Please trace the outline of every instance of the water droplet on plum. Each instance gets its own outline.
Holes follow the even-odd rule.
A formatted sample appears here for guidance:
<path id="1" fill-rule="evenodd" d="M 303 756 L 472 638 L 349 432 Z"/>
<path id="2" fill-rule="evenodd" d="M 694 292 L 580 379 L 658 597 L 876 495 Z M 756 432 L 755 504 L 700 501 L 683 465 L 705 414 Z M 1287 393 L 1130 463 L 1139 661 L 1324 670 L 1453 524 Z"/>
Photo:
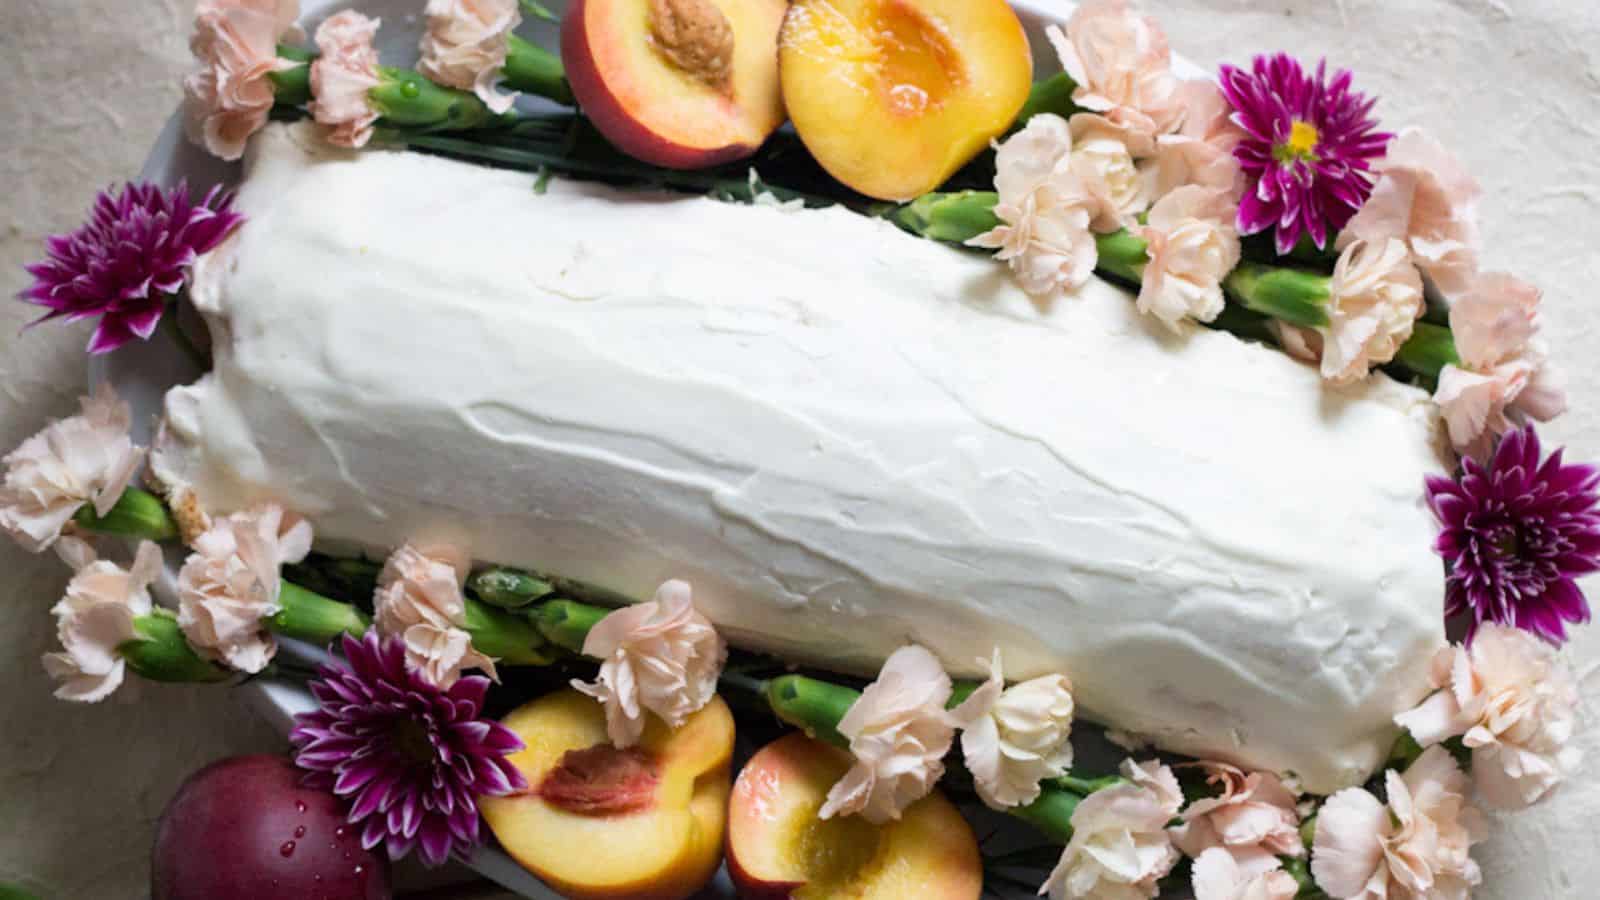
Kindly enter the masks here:
<path id="1" fill-rule="evenodd" d="M 279 851 L 280 855 L 285 858 L 293 857 L 296 847 L 296 841 L 290 840 L 285 842 L 280 846 Z"/>
<path id="2" fill-rule="evenodd" d="M 296 826 L 294 833 L 294 838 L 303 838 L 308 830 L 305 825 Z"/>
<path id="3" fill-rule="evenodd" d="M 295 804 L 297 812 L 301 813 L 305 813 L 307 811 L 307 807 L 303 800 L 296 800 Z"/>

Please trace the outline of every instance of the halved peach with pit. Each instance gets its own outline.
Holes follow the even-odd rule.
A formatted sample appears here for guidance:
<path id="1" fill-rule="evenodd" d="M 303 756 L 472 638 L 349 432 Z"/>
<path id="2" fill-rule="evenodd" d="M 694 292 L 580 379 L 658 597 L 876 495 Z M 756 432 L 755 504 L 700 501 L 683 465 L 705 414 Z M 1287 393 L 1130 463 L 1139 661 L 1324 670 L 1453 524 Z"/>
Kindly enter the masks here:
<path id="1" fill-rule="evenodd" d="M 937 791 L 910 806 L 900 819 L 878 827 L 859 817 L 817 818 L 829 789 L 850 767 L 847 753 L 794 732 L 760 749 L 740 772 L 730 797 L 727 854 L 730 872 L 743 900 L 827 900 L 846 896 L 852 900 L 976 900 L 982 892 L 982 860 L 972 830 L 952 804 Z"/>
<path id="2" fill-rule="evenodd" d="M 786 0 L 573 0 L 562 20 L 562 59 L 578 104 L 600 132 L 621 150 L 641 160 L 670 168 L 703 168 L 744 158 L 754 153 L 785 120 L 777 69 L 777 37 L 787 6 Z"/>
<path id="3" fill-rule="evenodd" d="M 879 199 L 905 201 L 937 188 L 1010 126 L 1029 95 L 1032 79 L 1032 58 L 1022 24 L 1004 0 L 794 0 L 780 35 L 780 73 L 784 102 L 801 139 L 823 167 L 838 180 L 860 192 Z"/>
<path id="4" fill-rule="evenodd" d="M 565 896 L 579 900 L 683 900 L 710 882 L 720 864 L 730 782 L 729 766 L 734 744 L 734 722 L 726 704 L 718 697 L 675 730 L 652 718 L 638 746 L 617 751 L 607 739 L 604 710 L 597 701 L 570 688 L 530 702 L 503 720 L 527 745 L 510 758 L 529 782 L 529 789 L 519 796 L 481 799 L 483 817 L 508 854 Z"/>

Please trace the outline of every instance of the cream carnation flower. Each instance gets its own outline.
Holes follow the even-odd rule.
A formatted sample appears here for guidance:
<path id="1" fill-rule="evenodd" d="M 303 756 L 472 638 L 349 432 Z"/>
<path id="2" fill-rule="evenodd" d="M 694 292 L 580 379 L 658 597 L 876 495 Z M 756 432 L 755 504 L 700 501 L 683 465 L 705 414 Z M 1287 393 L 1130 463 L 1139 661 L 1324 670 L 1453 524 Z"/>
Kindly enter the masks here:
<path id="1" fill-rule="evenodd" d="M 1060 289 L 1075 290 L 1091 277 L 1099 255 L 1090 225 L 1098 203 L 1082 179 L 1071 172 L 1072 137 L 1068 121 L 1052 114 L 1035 115 L 1020 132 L 997 146 L 995 183 L 999 199 L 994 211 L 1002 224 L 966 242 L 970 246 L 999 250 L 995 257 L 1008 263 L 1026 292 L 1035 296 L 1047 296 Z"/>
<path id="2" fill-rule="evenodd" d="M 216 520 L 194 543 L 194 549 L 178 576 L 179 605 L 178 622 L 191 646 L 204 658 L 223 661 L 232 668 L 252 674 L 260 672 L 276 653 L 276 643 L 261 621 L 280 611 L 281 565 L 302 561 L 310 551 L 313 531 L 309 523 L 275 505 L 269 504 Z"/>
<path id="3" fill-rule="evenodd" d="M 1220 795 L 1194 801 L 1182 813 L 1183 823 L 1171 829 L 1175 845 L 1187 856 L 1197 859 L 1208 850 L 1220 848 L 1233 856 L 1241 866 L 1253 870 L 1264 861 L 1275 861 L 1278 856 L 1302 857 L 1305 850 L 1299 831 L 1300 818 L 1296 808 L 1298 797 L 1274 774 L 1258 772 L 1248 774 L 1231 765 L 1208 762 L 1196 764 L 1207 774 L 1208 783 L 1220 788 Z"/>
<path id="4" fill-rule="evenodd" d="M 93 395 L 81 399 L 81 413 L 55 422 L 28 439 L 4 458 L 5 476 L 0 489 L 0 527 L 29 552 L 42 552 L 55 542 L 74 515 L 85 505 L 92 506 L 98 516 L 107 514 L 120 499 L 145 453 L 133 445 L 129 433 L 131 415 L 128 405 L 120 399 L 108 382 L 102 382 Z"/>
<path id="5" fill-rule="evenodd" d="M 934 654 L 919 646 L 908 645 L 894 652 L 881 669 L 877 680 L 867 687 L 840 722 L 838 729 L 848 740 L 855 763 L 830 790 L 818 815 L 822 818 L 859 814 L 875 825 L 898 819 L 906 808 L 929 793 L 943 774 L 942 758 L 952 745 L 957 722 L 945 708 L 954 687 Z"/>
<path id="6" fill-rule="evenodd" d="M 190 48 L 201 67 L 184 79 L 186 133 L 189 139 L 225 161 L 241 158 L 248 139 L 266 124 L 276 98 L 270 75 L 297 65 L 278 56 L 277 43 L 286 38 L 298 39 L 301 33 L 295 23 L 299 13 L 299 0 L 199 0 Z"/>
<path id="7" fill-rule="evenodd" d="M 313 97 L 309 109 L 315 121 L 326 128 L 326 140 L 335 146 L 357 149 L 366 145 L 372 137 L 374 124 L 381 115 L 368 98 L 369 92 L 380 84 L 378 66 L 379 58 L 373 43 L 381 22 L 348 9 L 325 20 L 317 29 L 314 40 L 321 54 L 312 64 L 310 77 Z"/>
<path id="8" fill-rule="evenodd" d="M 1292 900 L 1299 893 L 1299 885 L 1293 876 L 1282 870 L 1280 861 L 1270 856 L 1261 857 L 1248 863 L 1240 863 L 1232 854 L 1220 848 L 1210 848 L 1195 858 L 1192 870 L 1192 884 L 1195 900 Z"/>
<path id="9" fill-rule="evenodd" d="M 1407 730 L 1426 747 L 1460 735 L 1472 752 L 1471 773 L 1478 793 L 1489 805 L 1504 809 L 1526 808 L 1544 797 L 1578 766 L 1582 752 L 1572 744 L 1579 696 L 1574 678 L 1553 647 L 1527 631 L 1490 623 L 1479 629 L 1471 645 L 1442 648 L 1433 659 L 1431 680 L 1437 691 L 1413 710 L 1396 717 L 1396 723 Z"/>
<path id="10" fill-rule="evenodd" d="M 417 69 L 437 83 L 474 93 L 495 113 L 508 112 L 516 98 L 516 93 L 503 93 L 496 88 L 508 54 L 509 37 L 522 20 L 517 0 L 428 0 L 425 12 L 427 28 L 420 42 L 421 58 Z"/>
<path id="11" fill-rule="evenodd" d="M 51 609 L 57 620 L 57 634 L 64 650 L 43 655 L 43 666 L 57 685 L 56 698 L 80 702 L 98 702 L 111 694 L 123 682 L 126 664 L 117 648 L 136 637 L 135 618 L 152 613 L 153 605 L 148 588 L 161 572 L 162 555 L 156 544 L 146 541 L 140 544 L 133 564 L 126 570 L 108 561 L 96 560 L 86 545 L 74 544 L 73 553 L 63 553 L 78 571 L 69 583 L 63 598 Z"/>
<path id="12" fill-rule="evenodd" d="M 1071 819 L 1073 835 L 1062 856 L 1040 893 L 1048 893 L 1052 900 L 1144 900 L 1160 895 L 1159 882 L 1181 858 L 1167 831 L 1167 823 L 1177 815 L 1184 801 L 1181 789 L 1171 769 L 1154 760 L 1143 763 L 1123 762 L 1122 773 L 1129 782 L 1096 791 L 1080 802 Z"/>
<path id="13" fill-rule="evenodd" d="M 464 628 L 466 607 L 462 587 L 469 563 L 467 556 L 454 547 L 436 546 L 420 549 L 408 544 L 395 551 L 384 564 L 374 598 L 374 623 L 381 634 L 400 637 L 405 645 L 407 665 L 432 684 L 447 690 L 456 683 L 465 668 L 477 668 L 497 679 L 494 660 L 473 648 L 470 635 Z"/>
<path id="14" fill-rule="evenodd" d="M 1148 244 L 1148 259 L 1136 305 L 1141 313 L 1152 315 L 1176 331 L 1185 319 L 1211 322 L 1223 309 L 1225 303 L 1221 283 L 1240 260 L 1241 244 L 1234 223 L 1234 208 L 1224 193 L 1198 186 L 1184 186 L 1164 196 L 1150 212 L 1147 225 L 1137 230 Z"/>
<path id="15" fill-rule="evenodd" d="M 1236 218 L 1238 202 L 1245 188 L 1240 165 L 1232 153 L 1245 132 L 1232 121 L 1232 107 L 1216 84 L 1208 80 L 1182 81 L 1179 89 L 1185 111 L 1182 123 L 1176 132 L 1158 137 L 1155 152 L 1153 197 L 1160 198 L 1183 186 L 1196 185 L 1222 192 L 1228 197 L 1234 213 L 1228 220 Z"/>
<path id="16" fill-rule="evenodd" d="M 1425 751 L 1403 775 L 1391 770 L 1386 773 L 1387 807 L 1363 788 L 1346 789 L 1327 799 L 1318 816 L 1311 863 L 1315 883 L 1334 900 L 1432 900 L 1436 898 L 1465 898 L 1481 880 L 1480 870 L 1469 854 L 1471 845 L 1483 839 L 1487 825 L 1481 813 L 1466 802 L 1467 778 L 1444 747 L 1434 746 Z"/>
<path id="17" fill-rule="evenodd" d="M 1150 180 L 1138 165 L 1136 158 L 1150 155 L 1155 147 L 1149 138 L 1119 126 L 1099 115 L 1079 112 L 1068 121 L 1072 148 L 1068 157 L 1069 170 L 1081 179 L 1095 200 L 1095 214 L 1090 226 L 1096 232 L 1111 233 L 1137 224 L 1137 217 L 1150 207 Z"/>
<path id="18" fill-rule="evenodd" d="M 1070 681 L 1063 675 L 1048 675 L 1005 688 L 1000 652 L 996 649 L 989 664 L 990 678 L 952 713 L 962 731 L 961 744 L 966 766 L 973 775 L 978 796 L 991 808 L 1002 810 L 1031 803 L 1041 794 L 1040 781 L 1064 774 L 1072 764 L 1073 750 L 1069 740 L 1075 708 Z"/>
<path id="19" fill-rule="evenodd" d="M 1077 105 L 1152 137 L 1172 131 L 1182 119 L 1183 109 L 1179 81 L 1170 68 L 1170 53 L 1165 34 L 1153 18 L 1135 16 L 1126 0 L 1091 0 L 1080 5 L 1068 22 L 1065 31 L 1054 25 L 1046 32 L 1065 69 L 1077 85 L 1072 98 Z"/>
<path id="20" fill-rule="evenodd" d="M 635 745 L 642 736 L 647 710 L 671 727 L 677 727 L 714 697 L 720 672 L 727 656 L 727 646 L 710 621 L 693 607 L 691 585 L 675 579 L 660 585 L 652 601 L 625 607 L 608 614 L 588 632 L 582 653 L 603 661 L 595 683 L 572 682 L 577 689 L 601 701 L 606 711 L 608 736 L 619 749 Z"/>
<path id="21" fill-rule="evenodd" d="M 1390 239 L 1404 240 L 1418 267 L 1449 297 L 1466 290 L 1477 271 L 1478 230 L 1475 211 L 1482 189 L 1464 166 L 1427 133 L 1413 127 L 1401 132 L 1388 146 L 1385 157 L 1375 167 L 1379 175 L 1371 196 L 1341 232 L 1338 243 L 1341 249 L 1357 239 L 1378 245 Z"/>
<path id="22" fill-rule="evenodd" d="M 1045 113 L 1030 118 L 1024 128 L 996 146 L 996 188 L 1002 202 L 1013 201 L 1049 183 L 1052 177 L 1066 170 L 1072 146 L 1072 133 L 1069 121 L 1054 114 Z"/>
<path id="23" fill-rule="evenodd" d="M 997 250 L 996 258 L 1008 263 L 1025 292 L 1036 297 L 1048 296 L 1060 290 L 1074 291 L 1088 281 L 1098 260 L 1098 252 L 1090 226 L 1092 198 L 1075 177 L 1068 175 L 1012 204 L 1001 202 L 994 210 L 1003 224 L 966 242 L 971 246 Z"/>
<path id="24" fill-rule="evenodd" d="M 1547 352 L 1538 337 L 1540 293 L 1536 287 L 1499 272 L 1477 275 L 1452 305 L 1449 319 L 1461 365 L 1447 365 L 1441 373 L 1434 397 L 1446 420 L 1452 440 L 1459 451 L 1481 459 L 1487 456 L 1495 437 L 1515 426 L 1509 412 L 1547 421 L 1566 411 L 1565 394 L 1556 386 L 1546 366 Z"/>
<path id="25" fill-rule="evenodd" d="M 1323 338 L 1320 367 L 1323 378 L 1333 383 L 1349 383 L 1365 378 L 1372 367 L 1390 362 L 1411 334 L 1415 322 L 1425 309 L 1422 282 L 1403 241 L 1390 239 L 1380 243 L 1352 242 L 1340 254 L 1331 280 L 1327 308 L 1329 323 L 1321 332 Z"/>

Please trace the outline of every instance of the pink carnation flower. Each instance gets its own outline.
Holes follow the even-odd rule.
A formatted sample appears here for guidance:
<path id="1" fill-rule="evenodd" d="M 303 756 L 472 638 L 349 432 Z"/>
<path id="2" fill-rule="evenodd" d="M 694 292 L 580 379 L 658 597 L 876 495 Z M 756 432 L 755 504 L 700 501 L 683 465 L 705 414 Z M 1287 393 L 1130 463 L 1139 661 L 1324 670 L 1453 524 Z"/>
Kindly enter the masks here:
<path id="1" fill-rule="evenodd" d="M 1330 797 L 1318 815 L 1311 865 L 1316 884 L 1334 900 L 1427 900 L 1444 897 L 1465 898 L 1481 880 L 1480 870 L 1469 854 L 1470 847 L 1484 838 L 1487 824 L 1481 813 L 1466 802 L 1468 779 L 1445 748 L 1436 746 L 1425 751 L 1403 775 L 1391 770 L 1386 775 L 1388 801 L 1387 806 L 1363 788 L 1349 788 Z"/>
<path id="2" fill-rule="evenodd" d="M 1292 900 L 1299 894 L 1299 885 L 1293 876 L 1282 870 L 1279 860 L 1270 856 L 1244 865 L 1224 850 L 1212 847 L 1195 859 L 1192 869 L 1192 884 L 1195 900 Z"/>
<path id="3" fill-rule="evenodd" d="M 1188 856 L 1196 859 L 1209 849 L 1222 848 L 1242 864 L 1252 865 L 1281 856 L 1300 857 L 1305 851 L 1299 832 L 1299 816 L 1296 808 L 1297 798 L 1275 774 L 1258 772 L 1248 774 L 1230 765 L 1208 762 L 1197 764 L 1206 774 L 1208 783 L 1220 789 L 1220 795 L 1194 801 L 1182 813 L 1183 823 L 1171 829 L 1175 845 Z"/>
<path id="4" fill-rule="evenodd" d="M 1154 196 L 1160 198 L 1182 186 L 1196 185 L 1225 193 L 1231 201 L 1230 223 L 1237 214 L 1237 206 L 1245 188 L 1240 165 L 1233 152 L 1246 134 L 1232 119 L 1232 108 L 1219 88 L 1211 81 L 1184 81 L 1179 88 L 1185 110 L 1182 124 L 1176 132 L 1160 136 L 1155 151 L 1155 179 Z"/>
<path id="5" fill-rule="evenodd" d="M 1071 148 L 1066 164 L 1088 189 L 1095 207 L 1091 228 L 1098 233 L 1110 233 L 1137 226 L 1139 215 L 1147 211 L 1151 205 L 1150 180 L 1138 161 L 1152 153 L 1155 147 L 1148 137 L 1119 125 L 1103 116 L 1089 113 L 1077 113 L 1069 121 Z"/>
<path id="6" fill-rule="evenodd" d="M 1127 759 L 1120 770 L 1128 782 L 1096 791 L 1082 801 L 1071 816 L 1073 834 L 1059 862 L 1040 892 L 1055 900 L 1099 900 L 1109 898 L 1156 898 L 1160 893 L 1159 882 L 1181 858 L 1167 831 L 1167 825 L 1178 813 L 1184 800 L 1181 788 L 1172 770 L 1154 759 L 1141 764 Z"/>
<path id="7" fill-rule="evenodd" d="M 1452 441 L 1458 450 L 1479 460 L 1488 458 L 1494 439 L 1516 426 L 1515 415 L 1547 422 L 1566 410 L 1565 393 L 1555 385 L 1546 365 L 1546 350 L 1538 338 L 1541 292 L 1535 287 L 1503 273 L 1478 274 L 1451 307 L 1450 322 L 1460 363 L 1443 368 L 1434 398 L 1446 419 Z"/>
<path id="8" fill-rule="evenodd" d="M 660 585 L 653 600 L 615 610 L 590 629 L 583 646 L 583 655 L 603 660 L 596 682 L 573 681 L 573 686 L 604 704 L 609 739 L 619 748 L 633 747 L 642 737 L 646 715 L 653 713 L 670 727 L 677 727 L 712 700 L 728 648 L 709 620 L 693 607 L 691 585 L 675 580 Z"/>
<path id="9" fill-rule="evenodd" d="M 498 82 L 508 54 L 509 36 L 522 20 L 517 0 L 429 0 L 425 10 L 427 28 L 420 42 L 421 58 L 418 67 L 423 74 L 440 84 L 475 93 L 492 112 L 505 113 L 513 104 L 517 94 L 500 92 Z"/>
<path id="10" fill-rule="evenodd" d="M 99 515 L 107 515 L 124 493 L 145 452 L 133 445 L 130 436 L 131 413 L 127 404 L 119 398 L 109 382 L 103 382 L 93 396 L 81 398 L 81 413 L 53 423 L 25 441 L 2 461 L 6 470 L 0 490 L 0 528 L 30 552 L 41 552 L 57 541 L 72 518 L 87 505 Z"/>
<path id="11" fill-rule="evenodd" d="M 1373 367 L 1390 362 L 1413 332 L 1415 322 L 1422 314 L 1425 306 L 1422 281 L 1402 241 L 1393 239 L 1380 243 L 1353 242 L 1340 255 L 1331 279 L 1327 306 L 1329 323 L 1321 332 L 1322 344 L 1320 367 L 1323 378 L 1334 383 L 1351 383 L 1365 378 Z"/>
<path id="12" fill-rule="evenodd" d="M 160 548 L 147 541 L 140 543 L 134 562 L 128 569 L 98 558 L 85 543 L 63 544 L 67 551 L 62 554 L 76 570 L 63 598 L 52 609 L 63 650 L 43 655 L 44 668 L 57 683 L 56 698 L 89 704 L 103 700 L 119 687 L 125 676 L 126 664 L 118 648 L 136 637 L 135 619 L 150 614 L 154 607 L 148 588 L 160 573 L 162 562 Z"/>
<path id="13" fill-rule="evenodd" d="M 191 140 L 222 159 L 235 160 L 242 156 L 247 140 L 266 124 L 276 97 L 270 75 L 297 65 L 278 56 L 276 46 L 284 37 L 300 35 L 295 21 L 299 14 L 298 0 L 201 0 L 196 9 L 191 51 L 201 67 L 184 79 L 186 133 Z"/>
<path id="14" fill-rule="evenodd" d="M 1369 199 L 1349 222 L 1338 240 L 1341 248 L 1359 239 L 1378 245 L 1390 239 L 1404 240 L 1416 264 L 1445 295 L 1453 296 L 1467 289 L 1477 271 L 1478 231 L 1475 212 L 1482 189 L 1463 165 L 1432 137 L 1417 129 L 1406 129 L 1390 144 L 1384 157 L 1374 165 L 1379 177 Z"/>
<path id="15" fill-rule="evenodd" d="M 1154 316 L 1170 328 L 1180 331 L 1185 318 L 1203 322 L 1213 321 L 1225 306 L 1221 282 L 1240 260 L 1241 246 L 1234 224 L 1235 207 L 1223 192 L 1196 185 L 1185 185 L 1165 195 L 1149 212 L 1146 225 L 1134 230 L 1147 241 L 1147 262 L 1136 304 L 1141 313 Z"/>
<path id="16" fill-rule="evenodd" d="M 960 727 L 963 757 L 980 799 L 991 808 L 1000 810 L 1029 804 L 1040 796 L 1042 780 L 1066 774 L 1074 756 L 1069 737 L 1076 707 L 1069 680 L 1060 673 L 1038 677 L 1006 688 L 1001 655 L 997 647 L 988 663 L 991 676 L 951 713 Z"/>
<path id="17" fill-rule="evenodd" d="M 819 814 L 820 818 L 859 814 L 876 825 L 899 819 L 904 810 L 930 793 L 944 772 L 942 760 L 953 743 L 957 721 L 945 706 L 953 691 L 953 684 L 934 654 L 919 646 L 909 645 L 894 652 L 881 669 L 878 679 L 868 686 L 839 723 L 839 732 L 849 739 L 854 764 L 830 790 Z"/>
<path id="18" fill-rule="evenodd" d="M 1052 27 L 1046 32 L 1065 69 L 1077 84 L 1072 98 L 1077 105 L 1151 139 L 1174 130 L 1183 116 L 1183 99 L 1176 76 L 1171 72 L 1169 47 L 1164 32 L 1153 18 L 1134 15 L 1127 0 L 1091 0 L 1080 5 L 1064 29 Z"/>
<path id="19" fill-rule="evenodd" d="M 498 680 L 493 659 L 473 648 L 470 634 L 465 630 L 466 602 L 461 588 L 470 562 L 466 553 L 453 547 L 439 546 L 422 549 L 406 544 L 393 553 L 383 566 L 374 600 L 374 624 L 381 634 L 400 638 L 406 649 L 407 664 L 427 681 L 445 690 L 453 686 L 466 668 L 477 668 Z"/>
<path id="20" fill-rule="evenodd" d="M 369 142 L 380 114 L 369 99 L 368 93 L 381 83 L 378 69 L 379 57 L 373 43 L 381 22 L 348 9 L 324 21 L 316 32 L 315 40 L 321 55 L 311 66 L 312 101 L 309 107 L 315 121 L 327 129 L 326 139 L 336 146 L 358 150 Z"/>
<path id="21" fill-rule="evenodd" d="M 268 504 L 216 520 L 195 542 L 193 551 L 179 572 L 179 624 L 193 649 L 204 657 L 248 673 L 259 673 L 274 657 L 277 645 L 262 620 L 280 611 L 281 566 L 302 561 L 310 551 L 313 535 L 311 524 L 275 505 Z"/>
<path id="22" fill-rule="evenodd" d="M 1523 809 L 1541 800 L 1578 767 L 1582 753 L 1574 741 L 1579 695 L 1575 678 L 1553 647 L 1528 632 L 1492 623 L 1480 628 L 1471 646 L 1443 647 L 1433 659 L 1431 680 L 1437 691 L 1413 710 L 1396 717 L 1395 722 L 1408 730 L 1421 745 L 1429 746 L 1459 735 L 1472 751 L 1471 773 L 1480 796 L 1490 805 L 1502 809 Z"/>
<path id="23" fill-rule="evenodd" d="M 1001 224 L 967 241 L 968 246 L 997 250 L 996 258 L 1008 263 L 1026 293 L 1040 297 L 1081 287 L 1091 277 L 1099 254 L 1091 224 L 1100 209 L 1094 192 L 1072 169 L 1073 141 L 1069 122 L 1051 113 L 1034 116 L 1023 129 L 997 146 L 995 184 L 999 199 L 994 211 Z"/>

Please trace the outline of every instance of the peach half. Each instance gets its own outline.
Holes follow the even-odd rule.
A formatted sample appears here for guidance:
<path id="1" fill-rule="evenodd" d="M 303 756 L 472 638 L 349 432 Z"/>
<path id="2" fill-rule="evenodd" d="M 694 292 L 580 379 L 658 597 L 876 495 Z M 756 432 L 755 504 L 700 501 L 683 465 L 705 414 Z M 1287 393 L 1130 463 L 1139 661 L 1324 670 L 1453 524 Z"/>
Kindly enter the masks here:
<path id="1" fill-rule="evenodd" d="M 725 703 L 718 697 L 675 730 L 652 718 L 639 746 L 617 751 L 607 739 L 604 710 L 596 700 L 568 688 L 530 702 L 503 720 L 526 744 L 526 749 L 510 757 L 529 782 L 529 791 L 517 796 L 481 800 L 483 818 L 510 856 L 567 897 L 579 900 L 683 900 L 703 888 L 713 877 L 721 861 L 735 723 Z"/>
<path id="2" fill-rule="evenodd" d="M 561 44 L 563 65 L 580 106 L 600 132 L 625 153 L 649 163 L 680 169 L 703 168 L 750 157 L 785 120 L 777 68 L 777 38 L 788 0 L 573 0 L 563 18 Z"/>
<path id="3" fill-rule="evenodd" d="M 909 807 L 900 819 L 878 827 L 859 817 L 816 818 L 829 789 L 850 767 L 847 753 L 794 732 L 759 750 L 740 772 L 730 799 L 727 856 L 730 872 L 742 900 L 825 900 L 847 897 L 853 900 L 976 900 L 982 892 L 982 860 L 971 828 L 952 804 L 937 791 Z"/>
<path id="4" fill-rule="evenodd" d="M 784 101 L 800 138 L 822 166 L 838 180 L 861 193 L 883 200 L 907 201 L 938 187 L 1010 126 L 1030 93 L 1033 68 L 1028 42 L 1020 21 L 1004 0 L 794 0 L 780 35 L 780 74 Z"/>

